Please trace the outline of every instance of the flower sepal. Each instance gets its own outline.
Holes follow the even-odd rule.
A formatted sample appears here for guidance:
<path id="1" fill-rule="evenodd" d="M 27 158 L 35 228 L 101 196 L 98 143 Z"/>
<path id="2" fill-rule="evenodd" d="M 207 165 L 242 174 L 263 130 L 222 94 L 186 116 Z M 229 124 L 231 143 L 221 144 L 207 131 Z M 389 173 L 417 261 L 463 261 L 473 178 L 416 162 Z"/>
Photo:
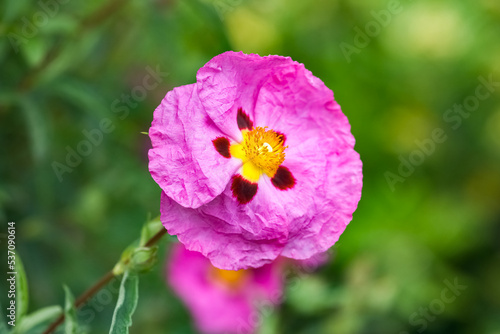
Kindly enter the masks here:
<path id="1" fill-rule="evenodd" d="M 150 238 L 164 228 L 158 216 L 155 219 L 149 220 L 145 223 L 141 231 L 141 237 L 124 250 L 119 261 L 114 267 L 113 272 L 114 276 L 123 274 L 126 270 L 139 273 L 142 272 L 147 272 L 153 268 L 157 261 L 157 252 L 158 248 L 157 246 L 147 247 L 146 244 Z"/>
<path id="2" fill-rule="evenodd" d="M 120 261 L 117 263 L 113 269 L 113 274 L 116 276 L 123 274 L 126 271 L 141 273 L 146 272 L 151 270 L 157 262 L 157 256 L 158 246 L 151 247 L 138 247 L 131 249 L 127 249 L 123 254 Z"/>

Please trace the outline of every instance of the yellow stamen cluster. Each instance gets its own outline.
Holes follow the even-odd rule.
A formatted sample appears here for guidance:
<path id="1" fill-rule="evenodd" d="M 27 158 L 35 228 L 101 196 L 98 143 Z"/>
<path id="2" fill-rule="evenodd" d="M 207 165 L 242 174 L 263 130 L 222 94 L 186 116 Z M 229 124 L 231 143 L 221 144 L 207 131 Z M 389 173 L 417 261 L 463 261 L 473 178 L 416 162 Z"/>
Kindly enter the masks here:
<path id="1" fill-rule="evenodd" d="M 244 131 L 243 134 L 244 139 L 242 145 L 243 150 L 247 159 L 251 161 L 265 173 L 270 177 L 274 176 L 279 166 L 282 164 L 285 159 L 284 149 L 288 148 L 283 146 L 284 139 L 283 135 L 279 134 L 272 130 L 266 131 L 267 127 L 257 127 L 251 131 Z"/>
<path id="2" fill-rule="evenodd" d="M 249 274 L 248 270 L 240 270 L 236 271 L 228 270 L 224 270 L 213 267 L 211 271 L 211 277 L 216 281 L 227 287 L 234 289 L 243 284 L 247 278 L 248 274 Z"/>

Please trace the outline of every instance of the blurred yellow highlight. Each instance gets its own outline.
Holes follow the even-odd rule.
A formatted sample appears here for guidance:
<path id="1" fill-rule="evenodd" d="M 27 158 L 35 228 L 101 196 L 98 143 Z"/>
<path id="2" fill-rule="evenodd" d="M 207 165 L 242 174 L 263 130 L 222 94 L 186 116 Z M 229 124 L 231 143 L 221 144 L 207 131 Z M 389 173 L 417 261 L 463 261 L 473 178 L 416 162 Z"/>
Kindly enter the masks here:
<path id="1" fill-rule="evenodd" d="M 238 288 L 244 284 L 248 278 L 249 274 L 249 270 L 240 270 L 236 271 L 228 270 L 224 270 L 213 267 L 211 271 L 211 277 L 214 281 L 232 289 Z"/>
<path id="2" fill-rule="evenodd" d="M 435 3 L 427 4 L 416 4 L 410 7 L 406 7 L 402 14 L 395 19 L 394 23 L 388 27 L 388 37 L 385 41 L 387 47 L 394 53 L 402 55 L 426 56 L 433 58 L 453 58 L 458 56 L 468 49 L 471 39 L 467 23 L 455 7 Z"/>
<path id="3" fill-rule="evenodd" d="M 265 19 L 265 17 L 259 15 L 240 5 L 233 11 L 227 14 L 225 22 L 227 28 L 228 36 L 234 50 L 240 50 L 247 53 L 257 53 L 261 55 L 267 55 L 272 53 L 276 53 L 276 46 L 280 44 L 280 40 L 279 35 L 271 21 Z"/>

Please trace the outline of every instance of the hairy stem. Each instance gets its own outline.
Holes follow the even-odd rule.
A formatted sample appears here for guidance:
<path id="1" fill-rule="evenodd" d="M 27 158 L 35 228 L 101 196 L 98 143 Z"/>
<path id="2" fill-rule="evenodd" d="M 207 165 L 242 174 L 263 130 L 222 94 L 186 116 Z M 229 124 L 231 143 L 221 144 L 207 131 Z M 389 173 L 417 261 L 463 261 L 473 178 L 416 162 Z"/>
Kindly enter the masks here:
<path id="1" fill-rule="evenodd" d="M 75 308 L 79 308 L 81 306 L 102 288 L 114 278 L 113 270 L 111 270 L 108 272 L 92 286 L 77 298 L 75 302 Z M 64 314 L 61 314 L 42 334 L 48 334 L 53 333 L 58 326 L 63 323 L 65 318 Z M 145 245 L 145 247 L 150 247 L 157 243 L 167 232 L 163 227 L 159 232 L 149 239 Z"/>

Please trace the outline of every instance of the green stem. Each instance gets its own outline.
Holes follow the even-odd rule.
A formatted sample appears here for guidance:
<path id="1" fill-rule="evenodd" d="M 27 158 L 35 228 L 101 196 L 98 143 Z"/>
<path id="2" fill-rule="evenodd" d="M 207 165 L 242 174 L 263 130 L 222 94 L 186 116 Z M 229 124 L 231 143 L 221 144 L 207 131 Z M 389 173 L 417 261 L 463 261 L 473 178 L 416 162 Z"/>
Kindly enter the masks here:
<path id="1" fill-rule="evenodd" d="M 79 308 L 81 306 L 95 294 L 115 277 L 112 270 L 107 273 L 97 282 L 82 294 L 78 298 L 75 302 L 75 308 Z M 162 228 L 159 232 L 149 239 L 145 245 L 145 247 L 150 247 L 157 243 L 167 232 L 166 228 Z M 63 323 L 65 317 L 62 313 L 42 334 L 48 334 L 53 333 L 58 326 Z"/>

